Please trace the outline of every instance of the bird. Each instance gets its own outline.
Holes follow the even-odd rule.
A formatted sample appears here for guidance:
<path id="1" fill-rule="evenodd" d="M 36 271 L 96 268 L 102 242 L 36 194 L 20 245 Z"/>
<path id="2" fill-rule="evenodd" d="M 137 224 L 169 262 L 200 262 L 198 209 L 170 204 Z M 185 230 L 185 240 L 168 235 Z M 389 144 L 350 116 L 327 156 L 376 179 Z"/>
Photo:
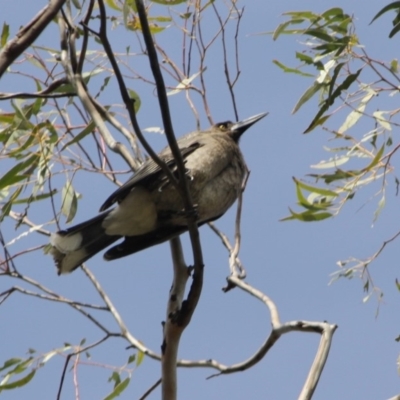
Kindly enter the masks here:
<path id="1" fill-rule="evenodd" d="M 169 240 L 182 234 L 188 230 L 187 219 L 181 194 L 164 171 L 152 158 L 148 158 L 139 168 L 130 179 L 110 195 L 100 208 L 100 212 L 97 216 L 67 229 L 52 233 L 50 239 L 50 253 L 53 257 L 59 275 L 72 272 L 90 258 L 119 240 L 124 240 L 104 252 L 104 260 L 112 260 L 121 258 Z M 196 222 L 198 226 L 218 219 L 233 205 L 241 191 L 247 168 L 239 146 L 239 139 L 246 130 L 268 114 L 264 112 L 238 122 L 229 121 L 218 123 L 205 130 L 192 132 L 178 139 L 177 143 L 184 163 L 186 179 L 196 213 Z M 158 155 L 174 176 L 179 177 L 176 162 L 170 148 L 166 147 Z"/>

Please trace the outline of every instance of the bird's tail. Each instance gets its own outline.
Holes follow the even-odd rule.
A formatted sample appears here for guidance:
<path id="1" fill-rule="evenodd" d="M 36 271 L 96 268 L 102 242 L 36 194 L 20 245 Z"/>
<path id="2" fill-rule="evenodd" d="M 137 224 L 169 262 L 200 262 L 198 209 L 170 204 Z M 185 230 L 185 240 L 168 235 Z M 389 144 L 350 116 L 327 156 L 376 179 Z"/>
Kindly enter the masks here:
<path id="1" fill-rule="evenodd" d="M 52 247 L 50 251 L 58 268 L 58 275 L 71 272 L 79 266 L 85 261 L 120 238 L 120 236 L 115 236 L 107 235 L 102 225 L 104 220 L 110 211 L 107 211 L 89 220 L 68 229 L 53 233 L 50 240 Z"/>
<path id="2" fill-rule="evenodd" d="M 162 243 L 182 234 L 188 230 L 187 226 L 163 226 L 165 227 L 160 227 L 154 231 L 141 235 L 137 236 L 125 237 L 125 240 L 109 249 L 104 255 L 105 260 L 114 260 L 140 251 L 152 246 Z"/>

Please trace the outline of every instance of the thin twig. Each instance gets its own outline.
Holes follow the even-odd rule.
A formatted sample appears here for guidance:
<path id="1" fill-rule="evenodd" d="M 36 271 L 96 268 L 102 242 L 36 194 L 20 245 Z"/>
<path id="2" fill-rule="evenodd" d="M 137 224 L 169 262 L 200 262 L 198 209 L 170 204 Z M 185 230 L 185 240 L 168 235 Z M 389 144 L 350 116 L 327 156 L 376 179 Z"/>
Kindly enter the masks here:
<path id="1" fill-rule="evenodd" d="M 151 386 L 139 399 L 140 400 L 145 400 L 151 393 L 152 392 L 159 386 L 162 380 L 161 378 Z"/>

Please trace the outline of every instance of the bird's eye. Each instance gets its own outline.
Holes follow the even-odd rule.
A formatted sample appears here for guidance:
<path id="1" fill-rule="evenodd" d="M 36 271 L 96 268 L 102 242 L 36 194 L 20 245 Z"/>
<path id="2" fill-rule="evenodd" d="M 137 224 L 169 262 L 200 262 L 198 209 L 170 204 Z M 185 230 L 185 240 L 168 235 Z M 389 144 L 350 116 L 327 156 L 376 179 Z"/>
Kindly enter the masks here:
<path id="1" fill-rule="evenodd" d="M 222 123 L 218 125 L 219 129 L 224 130 L 228 129 L 227 128 L 227 124 L 226 123 Z"/>

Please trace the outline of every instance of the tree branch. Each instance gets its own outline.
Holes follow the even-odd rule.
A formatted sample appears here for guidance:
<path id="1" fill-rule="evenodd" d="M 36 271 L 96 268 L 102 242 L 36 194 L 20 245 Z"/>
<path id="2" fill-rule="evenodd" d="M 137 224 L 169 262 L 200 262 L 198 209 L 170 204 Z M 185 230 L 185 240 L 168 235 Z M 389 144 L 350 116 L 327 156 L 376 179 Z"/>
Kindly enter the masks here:
<path id="1" fill-rule="evenodd" d="M 56 15 L 64 4 L 66 0 L 50 0 L 48 5 L 41 10 L 29 23 L 22 27 L 15 37 L 7 43 L 0 53 L 0 78 L 17 57 L 25 51 L 38 37 Z"/>

